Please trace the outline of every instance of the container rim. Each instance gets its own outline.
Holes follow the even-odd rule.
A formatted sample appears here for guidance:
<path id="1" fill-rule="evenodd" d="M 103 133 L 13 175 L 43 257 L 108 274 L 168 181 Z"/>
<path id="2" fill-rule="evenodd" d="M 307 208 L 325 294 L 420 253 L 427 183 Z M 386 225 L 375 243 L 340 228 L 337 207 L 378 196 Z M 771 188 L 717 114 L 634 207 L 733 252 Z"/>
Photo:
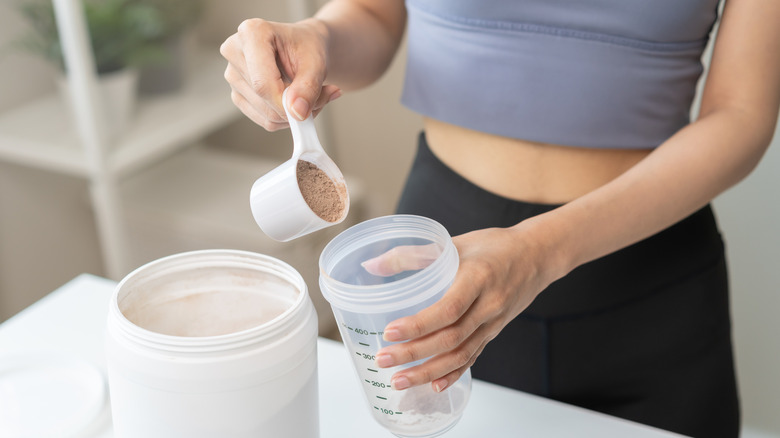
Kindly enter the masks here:
<path id="1" fill-rule="evenodd" d="M 300 273 L 286 262 L 267 255 L 248 251 L 228 249 L 207 249 L 184 252 L 170 255 L 149 262 L 135 269 L 124 277 L 113 290 L 109 308 L 110 315 L 115 321 L 118 328 L 137 342 L 151 348 L 180 352 L 202 351 L 221 351 L 239 348 L 255 343 L 266 338 L 270 339 L 288 326 L 295 323 L 294 315 L 305 311 L 308 289 Z M 288 308 L 274 318 L 256 326 L 230 333 L 210 336 L 179 336 L 160 333 L 141 327 L 130 321 L 119 308 L 119 292 L 137 280 L 139 276 L 147 274 L 152 275 L 149 279 L 164 277 L 174 272 L 182 272 L 208 261 L 208 268 L 221 267 L 243 268 L 250 270 L 258 270 L 278 277 L 290 283 L 298 292 L 297 296 Z"/>
<path id="2" fill-rule="evenodd" d="M 321 254 L 319 263 L 320 273 L 319 281 L 322 294 L 330 304 L 341 309 L 370 313 L 380 313 L 396 308 L 402 308 L 428 299 L 441 289 L 439 283 L 452 281 L 439 275 L 453 264 L 457 270 L 458 260 L 457 251 L 446 228 L 435 220 L 422 216 L 405 214 L 378 217 L 358 224 L 342 232 L 327 244 Z M 406 277 L 392 282 L 373 285 L 356 285 L 337 280 L 330 275 L 331 271 L 345 255 L 355 250 L 360 246 L 399 237 L 425 239 L 440 246 L 442 251 L 430 265 Z"/>

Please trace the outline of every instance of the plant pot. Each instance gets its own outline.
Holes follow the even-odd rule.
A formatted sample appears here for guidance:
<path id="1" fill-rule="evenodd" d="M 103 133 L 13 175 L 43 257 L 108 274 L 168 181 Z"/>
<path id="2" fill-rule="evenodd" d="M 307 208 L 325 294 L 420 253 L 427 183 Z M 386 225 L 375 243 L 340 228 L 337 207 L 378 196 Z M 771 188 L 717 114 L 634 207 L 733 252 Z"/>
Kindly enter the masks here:
<path id="1" fill-rule="evenodd" d="M 126 129 L 134 115 L 138 92 L 139 73 L 137 69 L 129 69 L 98 75 L 98 91 L 101 99 L 102 107 L 105 116 L 104 121 L 107 126 L 108 135 L 112 138 L 122 134 Z M 68 106 L 74 121 L 76 114 L 75 101 L 71 93 L 66 77 L 62 76 L 57 81 L 60 92 Z"/>
<path id="2" fill-rule="evenodd" d="M 160 63 L 147 66 L 140 69 L 139 91 L 141 95 L 151 95 L 171 93 L 181 89 L 186 79 L 187 66 L 193 49 L 193 35 L 189 32 L 168 38 L 160 43 L 166 54 L 165 60 Z"/>

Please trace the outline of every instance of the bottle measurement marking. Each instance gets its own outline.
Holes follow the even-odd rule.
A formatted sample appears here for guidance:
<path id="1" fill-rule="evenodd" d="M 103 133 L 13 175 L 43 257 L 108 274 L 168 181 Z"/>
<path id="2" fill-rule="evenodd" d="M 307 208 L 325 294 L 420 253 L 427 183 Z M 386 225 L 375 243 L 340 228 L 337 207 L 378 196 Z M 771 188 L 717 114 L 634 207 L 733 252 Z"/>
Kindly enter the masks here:
<path id="1" fill-rule="evenodd" d="M 349 330 L 362 335 L 383 335 L 384 331 L 379 331 L 377 332 L 359 328 L 354 328 L 349 326 L 345 323 L 342 323 L 343 326 Z"/>
<path id="2" fill-rule="evenodd" d="M 380 382 L 372 380 L 364 379 L 366 383 L 375 387 L 384 389 L 390 387 L 390 386 L 391 385 Z"/>
<path id="3" fill-rule="evenodd" d="M 381 408 L 377 406 L 374 405 L 373 408 L 387 415 L 400 415 L 404 413 L 400 411 L 394 411 L 389 409 Z"/>
<path id="4" fill-rule="evenodd" d="M 375 356 L 370 354 L 358 352 L 356 352 L 356 354 L 357 356 L 370 361 L 374 361 L 375 360 Z"/>

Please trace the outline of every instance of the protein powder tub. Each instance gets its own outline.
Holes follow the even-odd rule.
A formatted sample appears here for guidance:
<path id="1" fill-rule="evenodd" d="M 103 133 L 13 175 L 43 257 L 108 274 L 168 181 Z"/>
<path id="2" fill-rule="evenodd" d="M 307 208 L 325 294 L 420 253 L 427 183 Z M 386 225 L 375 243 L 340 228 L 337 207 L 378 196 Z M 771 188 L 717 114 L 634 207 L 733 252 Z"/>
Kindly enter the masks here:
<path id="1" fill-rule="evenodd" d="M 249 252 L 226 250 L 208 250 L 171 255 L 138 268 L 119 283 L 110 304 L 106 335 L 107 366 L 115 437 L 168 438 L 172 437 L 209 438 L 226 435 L 232 438 L 269 437 L 310 438 L 319 436 L 317 364 L 317 317 L 302 276 L 289 265 L 272 257 Z"/>

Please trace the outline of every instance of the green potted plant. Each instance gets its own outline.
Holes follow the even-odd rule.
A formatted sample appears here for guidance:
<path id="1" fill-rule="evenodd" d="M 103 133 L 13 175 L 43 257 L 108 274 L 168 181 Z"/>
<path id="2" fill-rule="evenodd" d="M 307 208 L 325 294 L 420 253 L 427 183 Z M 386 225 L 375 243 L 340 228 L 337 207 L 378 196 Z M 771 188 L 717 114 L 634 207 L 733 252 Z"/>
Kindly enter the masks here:
<path id="1" fill-rule="evenodd" d="M 165 55 L 158 40 L 166 34 L 165 25 L 161 11 L 148 1 L 130 0 L 83 0 L 89 34 L 98 74 L 105 74 L 128 68 L 137 68 L 160 61 Z M 64 71 L 64 62 L 52 1 L 48 0 L 23 0 L 17 4 L 19 11 L 31 26 L 31 31 L 23 35 L 17 42 L 18 47 L 43 57 L 58 66 Z"/>
<path id="2" fill-rule="evenodd" d="M 165 33 L 165 24 L 160 10 L 149 2 L 138 0 L 83 0 L 84 11 L 99 80 L 99 87 L 104 98 L 104 105 L 108 122 L 115 133 L 122 130 L 133 111 L 137 92 L 139 72 L 140 68 L 165 60 L 166 53 L 159 41 Z M 58 67 L 61 73 L 60 87 L 67 100 L 72 100 L 65 79 L 67 74 L 53 7 L 52 0 L 21 0 L 18 4 L 19 13 L 30 23 L 30 31 L 21 36 L 16 42 L 17 48 L 42 57 Z"/>
<path id="3" fill-rule="evenodd" d="M 190 48 L 189 41 L 190 31 L 198 22 L 203 14 L 204 0 L 135 0 L 149 6 L 156 10 L 161 20 L 160 34 L 153 39 L 166 52 L 166 56 L 159 62 L 141 68 L 140 87 L 140 92 L 150 94 L 158 94 L 177 90 L 184 82 L 186 70 L 185 68 L 187 52 Z"/>

